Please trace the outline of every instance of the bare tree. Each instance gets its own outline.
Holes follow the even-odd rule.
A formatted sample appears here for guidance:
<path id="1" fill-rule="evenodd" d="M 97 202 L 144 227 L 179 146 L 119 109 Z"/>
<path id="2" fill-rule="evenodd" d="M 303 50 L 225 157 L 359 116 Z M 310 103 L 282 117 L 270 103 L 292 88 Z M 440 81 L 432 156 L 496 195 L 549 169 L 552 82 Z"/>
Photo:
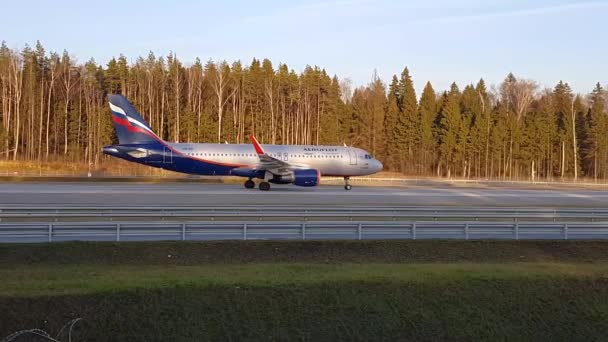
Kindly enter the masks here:
<path id="1" fill-rule="evenodd" d="M 71 94 L 74 84 L 72 76 L 73 76 L 72 69 L 72 61 L 66 50 L 62 57 L 62 76 L 64 95 L 64 155 L 67 155 L 68 151 L 68 131 L 69 111 L 69 107 Z"/>
<path id="2" fill-rule="evenodd" d="M 340 94 L 341 100 L 345 103 L 347 103 L 351 101 L 352 97 L 352 82 L 350 78 L 344 78 L 339 82 Z"/>
<path id="3" fill-rule="evenodd" d="M 538 85 L 535 81 L 531 80 L 523 79 L 519 79 L 516 83 L 513 89 L 513 100 L 515 108 L 515 112 L 517 116 L 517 120 L 520 121 L 527 112 L 538 91 Z"/>
<path id="4" fill-rule="evenodd" d="M 274 108 L 275 102 L 275 97 L 274 97 L 276 89 L 275 84 L 275 76 L 271 68 L 269 72 L 266 76 L 264 81 L 265 91 L 267 98 L 271 115 L 270 124 L 271 122 L 271 143 L 274 144 L 276 143 L 275 114 Z"/>
<path id="5" fill-rule="evenodd" d="M 211 72 L 210 79 L 211 85 L 215 93 L 217 100 L 218 124 L 217 139 L 218 143 L 221 143 L 222 122 L 224 111 L 224 107 L 237 88 L 232 89 L 232 93 L 226 96 L 229 86 L 231 83 L 230 66 L 225 62 L 219 63 L 209 70 Z"/>
<path id="6" fill-rule="evenodd" d="M 180 137 L 180 102 L 182 87 L 182 83 L 180 75 L 180 65 L 175 53 L 172 60 L 173 62 L 174 71 L 173 78 L 173 88 L 175 96 L 176 116 L 175 137 L 175 141 L 179 143 Z"/>
<path id="7" fill-rule="evenodd" d="M 16 120 L 15 125 L 14 147 L 13 152 L 13 159 L 16 160 L 18 155 L 18 151 L 20 139 L 20 112 L 22 92 L 23 78 L 23 64 L 24 62 L 20 55 L 14 53 L 11 59 L 11 69 L 14 99 L 14 111 Z"/>
<path id="8" fill-rule="evenodd" d="M 507 104 L 509 111 L 513 111 L 516 115 L 518 123 L 526 113 L 530 105 L 536 96 L 538 89 L 538 85 L 535 81 L 526 79 L 517 79 L 513 74 L 509 74 L 505 80 L 501 83 L 499 91 L 502 101 Z"/>
<path id="9" fill-rule="evenodd" d="M 49 154 L 50 142 L 49 144 L 50 122 L 53 90 L 57 75 L 59 66 L 59 60 L 57 54 L 52 54 L 50 60 L 50 77 L 48 97 L 47 106 L 46 134 L 46 144 L 45 159 L 48 160 Z"/>

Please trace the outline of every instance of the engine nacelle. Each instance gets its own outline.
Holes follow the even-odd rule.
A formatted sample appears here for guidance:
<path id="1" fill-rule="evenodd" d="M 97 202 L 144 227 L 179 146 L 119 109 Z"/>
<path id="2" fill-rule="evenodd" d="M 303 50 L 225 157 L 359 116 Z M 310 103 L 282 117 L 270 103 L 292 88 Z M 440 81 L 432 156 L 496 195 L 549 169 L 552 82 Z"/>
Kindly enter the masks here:
<path id="1" fill-rule="evenodd" d="M 235 176 L 253 178 L 257 178 L 264 179 L 264 171 L 262 170 L 258 170 L 250 168 L 242 167 L 244 168 L 235 168 L 230 171 L 230 174 Z"/>
<path id="2" fill-rule="evenodd" d="M 320 174 L 318 170 L 314 169 L 295 169 L 291 174 L 279 176 L 275 176 L 271 179 L 269 181 L 276 184 L 288 184 L 292 183 L 297 186 L 310 187 L 318 185 L 320 181 Z"/>
<path id="3" fill-rule="evenodd" d="M 294 179 L 293 183 L 298 186 L 303 186 L 307 187 L 314 186 L 318 185 L 320 181 L 320 172 L 315 169 L 295 169 L 294 172 Z"/>

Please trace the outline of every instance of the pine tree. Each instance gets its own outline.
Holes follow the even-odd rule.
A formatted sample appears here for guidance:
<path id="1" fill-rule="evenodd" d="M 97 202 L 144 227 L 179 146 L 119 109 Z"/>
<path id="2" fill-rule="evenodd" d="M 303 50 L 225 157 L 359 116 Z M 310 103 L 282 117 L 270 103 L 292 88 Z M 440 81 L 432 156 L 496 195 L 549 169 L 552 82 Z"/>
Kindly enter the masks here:
<path id="1" fill-rule="evenodd" d="M 479 155 L 478 160 L 478 176 L 482 176 L 487 179 L 489 176 L 489 149 L 491 130 L 493 125 L 489 98 L 484 80 L 480 79 L 475 88 L 479 101 L 479 111 L 476 116 L 473 130 L 477 135 L 477 142 L 475 146 L 476 150 Z"/>
<path id="2" fill-rule="evenodd" d="M 401 152 L 396 138 L 398 117 L 401 113 L 399 106 L 400 99 L 399 86 L 399 82 L 396 75 L 393 75 L 388 94 L 387 105 L 384 126 L 386 131 L 385 138 L 385 143 L 387 151 L 387 155 L 385 161 L 385 167 L 389 170 L 394 170 L 398 169 L 399 160 L 398 156 Z"/>
<path id="3" fill-rule="evenodd" d="M 606 134 L 608 127 L 608 121 L 605 109 L 605 91 L 598 81 L 592 92 L 590 98 L 591 104 L 587 116 L 587 120 L 589 124 L 587 140 L 587 158 L 589 173 L 596 179 L 601 175 L 607 162 L 606 157 L 608 139 L 606 138 Z"/>
<path id="4" fill-rule="evenodd" d="M 463 157 L 462 174 L 463 177 L 469 177 L 474 163 L 476 168 L 478 164 L 477 160 L 481 144 L 480 141 L 482 139 L 477 122 L 481 120 L 481 116 L 482 106 L 478 92 L 472 84 L 466 86 L 462 94 L 461 102 L 462 118 L 462 123 L 459 132 L 459 137 L 460 145 L 462 149 L 461 153 Z"/>
<path id="5" fill-rule="evenodd" d="M 446 176 L 451 178 L 452 172 L 456 172 L 456 166 L 461 158 L 460 154 L 461 150 L 459 136 L 462 122 L 460 108 L 460 93 L 456 83 L 452 83 L 450 91 L 445 96 L 441 109 L 439 132 L 439 137 L 440 141 L 439 146 L 441 162 L 446 168 Z"/>
<path id="6" fill-rule="evenodd" d="M 568 83 L 560 81 L 553 90 L 554 102 L 554 109 L 557 115 L 558 125 L 561 143 L 561 154 L 560 177 L 570 176 L 574 176 L 579 172 L 578 168 L 580 164 L 578 155 L 575 156 L 576 152 L 575 133 L 576 133 L 575 126 L 576 121 L 574 111 L 575 111 L 574 104 L 575 98 Z"/>
<path id="7" fill-rule="evenodd" d="M 107 67 L 104 73 L 105 85 L 106 90 L 110 93 L 121 93 L 121 84 L 119 68 L 116 60 L 117 59 L 113 58 L 107 63 Z"/>
<path id="8" fill-rule="evenodd" d="M 400 112 L 397 118 L 394 135 L 398 153 L 397 162 L 401 171 L 406 171 L 406 166 L 410 166 L 407 171 L 413 172 L 415 169 L 411 167 L 414 162 L 419 162 L 414 160 L 414 147 L 419 140 L 419 125 L 418 121 L 417 104 L 416 96 L 412 80 L 407 67 L 402 72 L 399 84 L 399 91 L 400 99 L 399 103 Z"/>
<path id="9" fill-rule="evenodd" d="M 383 83 L 377 75 L 374 75 L 373 80 L 370 86 L 370 98 L 369 114 L 371 117 L 371 135 L 370 139 L 371 147 L 371 153 L 379 158 L 384 159 L 386 156 L 386 149 L 384 145 L 384 137 L 386 133 L 384 126 L 384 120 L 386 104 L 386 96 L 385 87 Z"/>
<path id="10" fill-rule="evenodd" d="M 433 156 L 436 146 L 436 142 L 433 133 L 433 127 L 437 114 L 437 101 L 435 92 L 430 82 L 427 82 L 423 90 L 418 108 L 420 127 L 419 131 L 420 139 L 420 147 L 422 150 L 422 164 L 424 168 L 421 174 L 425 174 L 432 171 L 434 157 Z"/>

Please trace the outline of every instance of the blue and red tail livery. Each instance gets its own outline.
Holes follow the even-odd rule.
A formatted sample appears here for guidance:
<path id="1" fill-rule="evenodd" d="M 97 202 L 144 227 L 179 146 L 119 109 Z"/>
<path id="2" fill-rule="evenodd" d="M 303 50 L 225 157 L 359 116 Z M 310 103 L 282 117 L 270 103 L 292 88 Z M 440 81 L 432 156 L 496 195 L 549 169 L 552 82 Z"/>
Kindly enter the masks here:
<path id="1" fill-rule="evenodd" d="M 250 138 L 251 144 L 174 143 L 161 140 L 129 101 L 123 95 L 109 95 L 108 100 L 114 126 L 120 144 L 103 147 L 103 153 L 136 163 L 188 174 L 219 176 L 236 176 L 248 178 L 244 184 L 247 189 L 255 187 L 254 179 L 261 179 L 259 190 L 270 190 L 270 184 L 291 184 L 307 187 L 319 185 L 321 175 L 345 177 L 345 189 L 351 190 L 350 177 L 374 174 L 382 169 L 382 164 L 367 152 L 358 148 L 342 146 L 294 145 L 261 145 L 252 134 Z"/>
<path id="2" fill-rule="evenodd" d="M 161 141 L 152 130 L 145 120 L 141 116 L 127 99 L 121 95 L 109 95 L 108 98 L 110 107 L 112 114 L 112 118 L 118 139 L 120 144 L 136 144 L 157 143 Z"/>

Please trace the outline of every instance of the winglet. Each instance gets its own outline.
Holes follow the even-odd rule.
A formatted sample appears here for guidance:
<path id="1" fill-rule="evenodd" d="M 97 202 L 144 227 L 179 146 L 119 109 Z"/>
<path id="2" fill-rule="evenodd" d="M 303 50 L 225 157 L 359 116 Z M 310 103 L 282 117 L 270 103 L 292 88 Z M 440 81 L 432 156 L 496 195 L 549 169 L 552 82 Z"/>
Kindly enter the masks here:
<path id="1" fill-rule="evenodd" d="M 261 146 L 256 139 L 252 133 L 249 137 L 254 147 L 257 154 L 260 155 L 265 154 L 265 153 Z"/>

